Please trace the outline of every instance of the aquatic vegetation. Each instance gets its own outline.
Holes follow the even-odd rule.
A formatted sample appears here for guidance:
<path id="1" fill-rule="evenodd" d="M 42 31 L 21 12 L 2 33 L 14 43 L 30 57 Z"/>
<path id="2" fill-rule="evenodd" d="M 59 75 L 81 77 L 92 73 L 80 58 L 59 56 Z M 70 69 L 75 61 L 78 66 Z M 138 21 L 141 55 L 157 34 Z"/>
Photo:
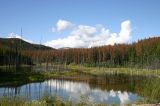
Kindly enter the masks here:
<path id="1" fill-rule="evenodd" d="M 149 103 L 160 103 L 160 78 L 155 78 L 157 79 L 154 79 L 148 82 L 146 82 L 145 86 L 144 84 L 142 95 L 145 97 L 144 102 Z"/>
<path id="2" fill-rule="evenodd" d="M 81 98 L 79 102 L 75 104 L 67 100 L 64 101 L 63 99 L 57 96 L 45 96 L 40 99 L 42 100 L 32 100 L 30 101 L 24 98 L 20 97 L 9 98 L 7 97 L 1 97 L 0 100 L 0 106 L 109 106 L 106 104 L 102 104 L 94 103 L 94 104 L 88 101 L 84 101 L 83 97 L 82 100 Z"/>

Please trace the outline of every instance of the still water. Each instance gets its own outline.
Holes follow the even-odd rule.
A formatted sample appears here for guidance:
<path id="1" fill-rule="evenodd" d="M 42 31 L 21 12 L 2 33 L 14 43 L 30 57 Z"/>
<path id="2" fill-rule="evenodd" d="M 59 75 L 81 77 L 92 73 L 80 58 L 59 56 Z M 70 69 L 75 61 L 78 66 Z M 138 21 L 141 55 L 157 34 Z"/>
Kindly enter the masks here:
<path id="1" fill-rule="evenodd" d="M 20 96 L 25 97 L 29 99 L 39 99 L 43 96 L 47 94 L 48 95 L 54 95 L 62 97 L 64 99 L 69 100 L 74 102 L 78 102 L 80 99 L 80 98 L 84 97 L 89 101 L 91 102 L 113 104 L 113 103 L 120 104 L 133 103 L 138 101 L 141 97 L 137 93 L 130 91 L 129 92 L 126 88 L 126 85 L 122 84 L 123 85 L 120 84 L 114 85 L 114 81 L 111 88 L 110 88 L 108 84 L 104 88 L 101 84 L 99 85 L 95 83 L 93 84 L 91 84 L 87 82 L 78 82 L 65 80 L 51 79 L 53 80 L 49 80 L 42 82 L 36 83 L 32 83 L 17 87 L 12 87 L 14 88 L 8 87 L 1 87 L 0 90 L 0 95 L 3 96 L 10 96 L 8 97 Z M 116 85 L 120 87 L 115 89 Z M 113 90 L 112 88 L 113 86 Z"/>
<path id="2" fill-rule="evenodd" d="M 58 96 L 65 100 L 68 100 L 73 102 L 74 103 L 78 102 L 83 99 L 91 102 L 96 103 L 118 104 L 118 105 L 122 104 L 135 103 L 139 101 L 145 97 L 141 94 L 146 94 L 148 95 L 148 90 L 146 90 L 147 92 L 144 93 L 144 89 L 142 89 L 146 82 L 152 80 L 152 78 L 147 76 L 141 76 L 117 74 L 109 74 L 101 76 L 80 75 L 79 78 L 83 77 L 87 77 L 87 80 L 81 81 L 77 81 L 61 79 L 53 79 L 47 80 L 43 82 L 30 83 L 17 86 L 1 86 L 0 89 L 0 96 L 14 97 L 17 96 L 24 97 L 30 100 L 37 100 L 41 99 L 44 95 L 53 96 Z M 159 95 L 155 98 L 159 97 Z"/>

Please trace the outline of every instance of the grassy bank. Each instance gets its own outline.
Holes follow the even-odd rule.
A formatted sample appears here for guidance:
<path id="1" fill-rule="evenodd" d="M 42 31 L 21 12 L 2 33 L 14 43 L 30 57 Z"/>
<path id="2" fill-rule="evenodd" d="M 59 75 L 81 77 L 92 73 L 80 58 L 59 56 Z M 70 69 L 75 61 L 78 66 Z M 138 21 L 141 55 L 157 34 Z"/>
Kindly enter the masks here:
<path id="1" fill-rule="evenodd" d="M 0 97 L 0 106 L 120 106 L 116 104 L 113 104 L 115 103 L 108 105 L 110 104 L 106 104 L 98 103 L 90 102 L 87 98 L 82 96 L 78 102 L 76 103 L 72 102 L 68 100 L 64 100 L 61 98 L 57 96 L 45 96 L 45 95 L 39 100 L 28 100 L 22 97 L 16 97 L 12 98 L 6 97 Z M 154 106 L 157 104 L 141 104 L 137 103 L 139 104 L 122 104 L 120 105 L 127 106 Z M 159 105 L 158 103 L 157 105 Z"/>
<path id="2" fill-rule="evenodd" d="M 75 103 L 68 100 L 64 100 L 61 98 L 57 96 L 49 96 L 45 95 L 39 100 L 28 100 L 22 97 L 16 97 L 12 98 L 6 97 L 1 97 L 0 100 L 0 106 L 110 106 L 106 104 L 95 103 L 91 102 L 86 98 L 84 97 L 80 98 L 80 100 L 79 101 Z M 115 105 L 113 104 L 113 106 L 117 106 Z"/>
<path id="3" fill-rule="evenodd" d="M 19 67 L 21 68 L 11 67 L 7 67 L 1 66 L 0 69 L 0 86 L 9 85 L 18 85 L 27 83 L 32 82 L 40 82 L 49 79 L 57 78 L 64 79 L 79 81 L 87 81 L 88 79 L 87 75 L 94 76 L 94 75 L 99 76 L 103 76 L 111 74 L 119 74 L 132 75 L 145 76 L 143 75 L 150 76 L 155 76 L 160 78 L 160 70 L 145 69 L 129 68 L 113 68 L 95 67 L 88 67 L 77 65 L 69 65 L 65 67 L 67 67 L 67 71 L 66 69 L 57 70 L 53 71 L 48 70 L 46 71 L 30 71 L 32 70 L 31 67 L 27 66 Z M 85 76 L 83 75 L 80 74 L 85 74 Z M 60 65 L 57 67 L 61 67 Z"/>
<path id="4" fill-rule="evenodd" d="M 68 67 L 71 69 L 80 70 L 85 73 L 91 74 L 92 75 L 96 75 L 101 76 L 99 75 L 114 74 L 120 74 L 133 75 L 137 75 L 141 76 L 142 75 L 155 76 L 160 77 L 160 69 L 155 70 L 153 69 L 148 69 L 132 68 L 114 68 L 98 67 L 88 67 L 77 65 L 69 65 Z"/>

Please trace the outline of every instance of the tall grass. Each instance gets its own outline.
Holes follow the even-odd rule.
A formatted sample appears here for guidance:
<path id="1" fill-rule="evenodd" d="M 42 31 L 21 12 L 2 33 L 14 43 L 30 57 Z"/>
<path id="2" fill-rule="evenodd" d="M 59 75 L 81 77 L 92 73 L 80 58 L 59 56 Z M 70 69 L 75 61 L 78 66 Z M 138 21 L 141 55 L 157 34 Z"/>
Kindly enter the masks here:
<path id="1" fill-rule="evenodd" d="M 151 80 L 151 81 L 146 83 L 146 84 L 143 88 L 142 96 L 143 95 L 145 97 L 144 102 L 149 103 L 160 103 L 160 78 L 155 78 L 157 79 Z"/>
<path id="2" fill-rule="evenodd" d="M 152 69 L 148 69 L 134 68 L 114 68 L 98 67 L 88 67 L 77 65 L 69 65 L 68 68 L 76 70 L 79 70 L 85 73 L 88 73 L 94 75 L 98 75 L 113 74 L 120 74 L 135 75 L 145 75 L 152 76 L 156 76 L 160 78 L 160 69 L 154 69 L 156 70 Z"/>
<path id="3" fill-rule="evenodd" d="M 68 100 L 64 101 L 62 98 L 55 96 L 49 96 L 45 95 L 39 100 L 32 100 L 30 101 L 24 98 L 20 97 L 13 97 L 15 98 L 11 97 L 13 98 L 7 97 L 1 97 L 0 100 L 0 106 L 109 106 L 106 104 L 101 104 L 89 102 L 88 100 L 83 97 L 80 99 L 78 103 L 74 103 L 70 101 L 66 101 Z"/>

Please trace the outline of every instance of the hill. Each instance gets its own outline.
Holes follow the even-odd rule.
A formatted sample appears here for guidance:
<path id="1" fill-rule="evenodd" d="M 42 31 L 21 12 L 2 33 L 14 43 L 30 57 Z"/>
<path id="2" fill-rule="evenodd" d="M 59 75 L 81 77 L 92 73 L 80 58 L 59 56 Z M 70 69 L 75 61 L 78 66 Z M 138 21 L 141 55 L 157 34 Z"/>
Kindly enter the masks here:
<path id="1" fill-rule="evenodd" d="M 0 38 L 0 46 L 1 48 L 16 49 L 16 47 L 19 51 L 19 49 L 22 50 L 52 50 L 53 48 L 38 44 L 32 44 L 21 39 L 15 38 Z"/>
<path id="2" fill-rule="evenodd" d="M 0 65 L 14 65 L 18 66 L 16 65 L 27 64 L 29 65 L 33 64 L 33 61 L 31 57 L 24 53 L 22 52 L 25 51 L 29 51 L 27 52 L 36 51 L 45 51 L 54 50 L 53 48 L 42 45 L 36 44 L 32 44 L 21 39 L 15 38 L 0 38 Z"/>

